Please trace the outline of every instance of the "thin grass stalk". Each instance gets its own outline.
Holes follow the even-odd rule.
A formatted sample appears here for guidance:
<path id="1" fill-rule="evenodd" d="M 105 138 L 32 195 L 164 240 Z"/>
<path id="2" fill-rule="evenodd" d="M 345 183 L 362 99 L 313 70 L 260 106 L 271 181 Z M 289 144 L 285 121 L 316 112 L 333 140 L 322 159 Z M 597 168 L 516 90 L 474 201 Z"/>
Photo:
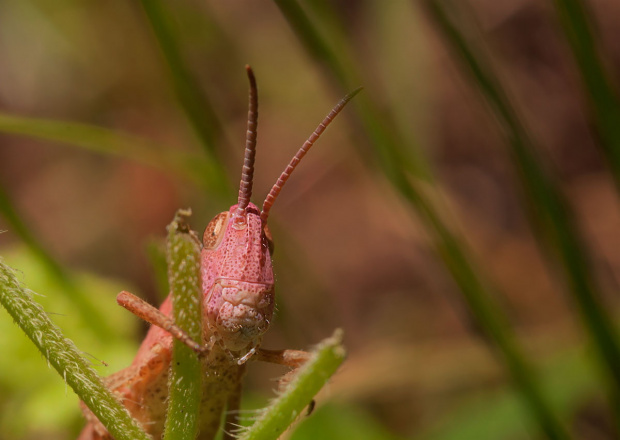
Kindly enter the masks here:
<path id="1" fill-rule="evenodd" d="M 600 142 L 596 143 L 601 149 L 606 158 L 610 170 L 615 180 L 617 189 L 620 189 L 620 100 L 617 87 L 613 83 L 610 76 L 606 71 L 600 56 L 590 8 L 587 3 L 577 0 L 553 0 L 565 36 L 569 44 L 581 75 L 583 87 L 586 91 L 594 122 L 600 136 Z"/>
<path id="2" fill-rule="evenodd" d="M 400 144 L 397 135 L 386 128 L 392 125 L 384 120 L 369 99 L 358 105 L 364 134 L 375 148 L 381 170 L 411 208 L 419 215 L 432 238 L 436 249 L 458 286 L 478 327 L 497 351 L 543 432 L 551 439 L 567 439 L 568 435 L 549 406 L 531 368 L 516 341 L 500 309 L 495 303 L 480 272 L 473 264 L 464 241 L 449 228 L 429 199 L 409 179 L 408 172 L 422 178 L 421 169 L 414 167 L 406 152 L 410 146 Z M 342 87 L 348 87 L 348 78 L 358 77 L 341 66 L 338 58 L 318 33 L 295 1 L 274 0 L 310 55 L 323 67 L 330 81 L 335 79 Z"/>
<path id="3" fill-rule="evenodd" d="M 173 312 L 175 324 L 185 331 L 193 341 L 202 340 L 202 299 L 200 269 L 200 247 L 198 239 L 191 231 L 187 222 L 191 214 L 191 210 L 179 210 L 168 228 L 167 254 L 169 283 L 173 302 Z M 171 368 L 169 402 L 164 434 L 164 440 L 174 440 L 195 439 L 199 428 L 199 416 L 202 391 L 201 382 L 201 364 L 197 354 L 183 343 L 175 339 L 173 343 L 173 356 Z"/>
<path id="4" fill-rule="evenodd" d="M 50 364 L 99 419 L 116 440 L 151 440 L 149 436 L 143 432 L 125 408 L 102 383 L 101 379 L 82 356 L 73 342 L 63 336 L 61 331 L 49 318 L 44 310 L 31 296 L 31 292 L 22 286 L 16 277 L 14 271 L 0 260 L 0 302 L 27 336 L 36 346 Z"/>
<path id="5" fill-rule="evenodd" d="M 538 234 L 539 242 L 548 255 L 560 264 L 571 294 L 583 321 L 593 340 L 611 385 L 612 408 L 620 417 L 620 351 L 611 318 L 606 312 L 601 301 L 602 293 L 597 285 L 591 272 L 587 249 L 577 228 L 570 208 L 550 172 L 544 168 L 532 138 L 520 120 L 505 91 L 502 87 L 490 64 L 481 51 L 477 50 L 464 36 L 451 21 L 438 1 L 427 0 L 428 9 L 452 50 L 467 68 L 476 86 L 480 89 L 506 133 L 523 189 L 529 203 L 530 219 Z"/>

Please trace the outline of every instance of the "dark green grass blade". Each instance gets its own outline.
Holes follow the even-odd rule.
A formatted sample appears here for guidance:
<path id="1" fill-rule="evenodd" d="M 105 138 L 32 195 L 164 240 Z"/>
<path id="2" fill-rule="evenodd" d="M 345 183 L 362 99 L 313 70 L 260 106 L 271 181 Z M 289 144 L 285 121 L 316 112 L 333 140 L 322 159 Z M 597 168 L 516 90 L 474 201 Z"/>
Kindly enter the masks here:
<path id="1" fill-rule="evenodd" d="M 167 252 L 169 281 L 173 304 L 174 322 L 195 341 L 202 341 L 202 297 L 200 277 L 200 248 L 198 240 L 192 233 L 187 223 L 188 218 L 191 214 L 191 210 L 179 210 L 168 228 Z M 173 360 L 171 370 L 169 403 L 164 435 L 164 440 L 179 440 L 196 438 L 201 397 L 201 363 L 196 353 L 177 339 L 173 344 Z"/>
<path id="2" fill-rule="evenodd" d="M 0 261 L 0 302 L 8 311 L 15 321 L 37 347 L 48 361 L 66 382 L 95 414 L 113 436 L 118 440 L 149 440 L 148 436 L 142 431 L 126 410 L 103 384 L 101 379 L 82 356 L 71 340 L 66 339 L 60 330 L 49 318 L 41 306 L 33 300 L 30 292 L 21 285 L 17 279 L 13 270 Z"/>
<path id="3" fill-rule="evenodd" d="M 177 98 L 191 124 L 199 138 L 205 151 L 211 160 L 217 161 L 217 146 L 225 140 L 223 129 L 212 106 L 188 69 L 184 61 L 181 48 L 176 33 L 171 12 L 167 10 L 166 2 L 158 0 L 142 0 L 141 3 L 170 72 L 170 81 Z"/>
<path id="4" fill-rule="evenodd" d="M 612 403 L 614 410 L 620 416 L 617 405 L 620 400 L 620 352 L 612 322 L 600 300 L 602 296 L 591 272 L 587 251 L 568 205 L 552 176 L 543 166 L 539 158 L 533 140 L 519 119 L 506 94 L 489 64 L 485 59 L 481 51 L 477 51 L 465 38 L 451 21 L 440 2 L 432 0 L 425 1 L 433 18 L 453 50 L 467 68 L 473 79 L 487 100 L 509 138 L 509 143 L 530 210 L 530 216 L 542 245 L 550 256 L 560 264 L 567 284 L 583 320 L 593 339 L 606 368 L 611 385 Z"/>
<path id="5" fill-rule="evenodd" d="M 570 438 L 556 416 L 542 390 L 534 372 L 516 341 L 511 330 L 505 321 L 502 311 L 492 300 L 489 292 L 482 283 L 480 277 L 472 266 L 471 258 L 467 257 L 457 239 L 446 229 L 438 231 L 441 238 L 437 245 L 439 251 L 444 261 L 461 290 L 476 324 L 495 349 L 504 363 L 507 370 L 531 413 L 536 420 L 542 432 L 550 439 L 566 439 Z"/>
<path id="6" fill-rule="evenodd" d="M 578 0 L 553 0 L 566 38 L 571 48 L 581 75 L 583 86 L 587 92 L 594 121 L 600 136 L 600 142 L 597 142 L 605 156 L 610 169 L 615 179 L 617 188 L 620 189 L 620 101 L 616 83 L 615 87 L 606 71 L 600 56 L 593 25 L 593 18 L 588 5 Z"/>
<path id="7" fill-rule="evenodd" d="M 382 118 L 371 101 L 367 98 L 358 105 L 363 135 L 372 143 L 380 168 L 410 207 L 419 215 L 432 238 L 437 251 L 459 287 L 477 325 L 499 353 L 513 379 L 548 438 L 561 439 L 568 437 L 548 406 L 528 364 L 505 321 L 501 309 L 496 305 L 482 276 L 474 266 L 463 240 L 450 230 L 431 200 L 427 198 L 424 191 L 412 184 L 408 172 L 419 178 L 428 179 L 428 166 L 419 167 L 408 156 L 408 151 L 411 147 L 403 144 L 395 130 L 391 129 L 391 122 Z M 321 38 L 295 1 L 274 0 L 305 47 L 319 65 L 323 66 L 328 77 L 344 87 L 349 87 L 350 78 L 356 78 L 357 74 L 348 72 L 339 62 L 339 58 Z"/>

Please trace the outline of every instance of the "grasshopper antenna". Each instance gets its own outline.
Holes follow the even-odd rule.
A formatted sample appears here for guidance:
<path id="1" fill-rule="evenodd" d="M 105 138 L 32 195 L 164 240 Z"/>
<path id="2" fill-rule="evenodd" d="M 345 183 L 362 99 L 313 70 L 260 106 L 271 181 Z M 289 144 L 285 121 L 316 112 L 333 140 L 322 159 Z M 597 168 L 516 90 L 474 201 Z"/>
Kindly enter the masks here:
<path id="1" fill-rule="evenodd" d="M 309 138 L 305 142 L 282 173 L 270 191 L 265 200 L 262 208 L 261 215 L 262 224 L 265 225 L 271 208 L 287 180 L 292 172 L 311 147 L 334 119 L 342 110 L 347 103 L 357 94 L 362 90 L 362 86 L 344 97 L 340 100 L 318 126 Z"/>
<path id="2" fill-rule="evenodd" d="M 238 222 L 244 222 L 246 209 L 249 204 L 252 192 L 257 133 L 258 105 L 256 80 L 253 72 L 250 66 L 246 65 L 246 69 L 250 85 L 249 98 L 248 118 L 246 136 L 246 141 L 243 167 L 239 190 L 238 203 L 236 211 L 234 215 Z"/>

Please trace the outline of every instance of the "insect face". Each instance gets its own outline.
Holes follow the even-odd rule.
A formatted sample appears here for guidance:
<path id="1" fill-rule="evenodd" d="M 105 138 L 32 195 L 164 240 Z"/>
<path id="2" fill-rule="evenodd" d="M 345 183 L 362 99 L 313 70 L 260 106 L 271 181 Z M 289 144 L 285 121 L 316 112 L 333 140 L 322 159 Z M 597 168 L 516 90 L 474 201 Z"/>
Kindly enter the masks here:
<path id="1" fill-rule="evenodd" d="M 269 242 L 264 230 L 258 209 L 251 202 L 245 210 L 243 222 L 236 220 L 237 205 L 232 206 L 230 211 L 219 214 L 213 219 L 205 231 L 202 258 L 203 267 L 210 267 L 209 272 L 203 271 L 204 312 L 207 323 L 205 331 L 215 336 L 217 341 L 232 352 L 247 351 L 257 345 L 263 333 L 267 330 L 273 314 L 274 300 L 274 283 Z"/>

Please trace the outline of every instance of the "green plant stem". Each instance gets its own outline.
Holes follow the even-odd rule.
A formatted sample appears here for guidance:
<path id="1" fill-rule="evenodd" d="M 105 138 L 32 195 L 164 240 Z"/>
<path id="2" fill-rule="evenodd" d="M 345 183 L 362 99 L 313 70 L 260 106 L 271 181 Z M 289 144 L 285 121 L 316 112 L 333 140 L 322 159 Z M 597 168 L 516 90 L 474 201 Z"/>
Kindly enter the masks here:
<path id="1" fill-rule="evenodd" d="M 191 215 L 191 210 L 179 210 L 173 221 L 168 227 L 168 240 L 167 249 L 169 282 L 172 294 L 174 322 L 195 341 L 202 340 L 202 297 L 200 277 L 200 247 L 196 237 L 192 235 L 186 219 Z M 197 354 L 183 343 L 175 339 L 173 343 L 173 355 L 170 382 L 169 402 L 164 435 L 164 440 L 196 439 L 201 398 L 201 364 Z"/>
<path id="2" fill-rule="evenodd" d="M 552 439 L 563 439 L 568 437 L 547 403 L 531 369 L 504 318 L 501 310 L 493 300 L 487 285 L 482 276 L 474 266 L 464 241 L 449 228 L 429 199 L 425 195 L 424 188 L 412 184 L 407 173 L 411 173 L 422 180 L 432 180 L 426 173 L 431 167 L 420 166 L 408 159 L 406 146 L 402 144 L 396 132 L 389 128 L 391 124 L 383 119 L 370 100 L 363 102 L 360 112 L 364 134 L 374 145 L 380 167 L 387 178 L 408 204 L 420 217 L 432 238 L 435 248 L 460 289 L 476 324 L 503 360 L 509 372 L 543 431 Z M 340 65 L 337 57 L 320 37 L 296 2 L 291 0 L 274 0 L 293 28 L 307 50 L 325 69 L 328 75 L 346 87 L 347 78 L 357 76 L 349 73 Z"/>
<path id="3" fill-rule="evenodd" d="M 17 279 L 13 270 L 0 261 L 0 301 L 27 336 L 33 342 L 48 361 L 66 382 L 99 419 L 116 440 L 149 440 L 148 436 L 142 431 L 126 410 L 103 384 L 99 376 L 89 365 L 72 342 L 64 337 L 59 328 L 53 324 L 41 306 L 33 300 L 28 290 L 23 287 Z"/>
<path id="4" fill-rule="evenodd" d="M 617 189 L 620 189 L 620 100 L 618 96 L 618 90 L 613 85 L 610 77 L 606 72 L 597 47 L 595 35 L 592 29 L 593 18 L 589 6 L 578 0 L 553 0 L 566 38 L 571 48 L 585 87 L 594 119 L 600 135 L 600 142 L 596 143 L 601 149 L 606 158 L 615 181 Z"/>
<path id="5" fill-rule="evenodd" d="M 237 439 L 241 440 L 264 440 L 277 439 L 293 422 L 299 416 L 342 363 L 345 358 L 345 350 L 342 345 L 342 339 L 343 335 L 341 330 L 337 330 L 332 337 L 324 340 L 315 348 L 310 359 L 296 373 L 295 377 L 287 387 L 262 413 L 253 425 Z"/>
<path id="6" fill-rule="evenodd" d="M 591 273 L 587 250 L 583 243 L 580 232 L 574 223 L 573 215 L 560 190 L 548 171 L 544 169 L 536 151 L 534 142 L 519 118 L 507 95 L 493 71 L 491 65 L 485 60 L 481 51 L 476 51 L 448 18 L 446 13 L 438 1 L 426 0 L 434 19 L 454 51 L 461 59 L 497 117 L 509 139 L 509 144 L 518 169 L 522 186 L 529 202 L 531 220 L 543 245 L 551 256 L 559 262 L 573 298 L 584 322 L 591 335 L 612 384 L 612 407 L 620 418 L 620 351 L 612 321 L 600 301 L 602 295 Z"/>

